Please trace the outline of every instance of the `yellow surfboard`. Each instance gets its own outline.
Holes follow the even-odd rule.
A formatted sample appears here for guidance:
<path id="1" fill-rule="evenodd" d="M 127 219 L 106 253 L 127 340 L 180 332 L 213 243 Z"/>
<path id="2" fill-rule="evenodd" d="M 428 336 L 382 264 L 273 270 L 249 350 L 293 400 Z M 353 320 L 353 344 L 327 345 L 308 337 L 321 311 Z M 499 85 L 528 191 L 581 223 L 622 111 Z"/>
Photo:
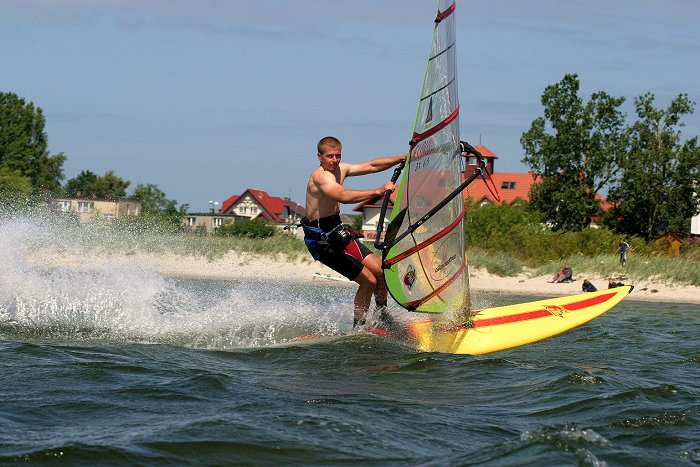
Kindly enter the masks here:
<path id="1" fill-rule="evenodd" d="M 473 312 L 471 322 L 463 326 L 450 326 L 440 321 L 439 316 L 415 319 L 408 322 L 406 332 L 419 350 L 429 352 L 438 352 L 456 354 L 472 354 L 477 355 L 500 351 L 533 343 L 565 332 L 581 325 L 603 314 L 615 306 L 631 292 L 633 286 L 628 285 L 595 292 L 485 309 Z M 377 334 L 388 334 L 382 327 L 370 329 Z"/>

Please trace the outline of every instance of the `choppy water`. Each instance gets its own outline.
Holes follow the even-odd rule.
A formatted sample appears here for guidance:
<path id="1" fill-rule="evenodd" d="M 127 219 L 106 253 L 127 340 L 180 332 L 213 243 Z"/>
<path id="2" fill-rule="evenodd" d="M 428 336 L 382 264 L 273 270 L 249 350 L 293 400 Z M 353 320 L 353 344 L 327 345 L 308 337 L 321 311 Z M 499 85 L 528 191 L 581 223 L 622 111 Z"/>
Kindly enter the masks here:
<path id="1" fill-rule="evenodd" d="M 401 465 L 700 465 L 700 306 L 626 301 L 602 317 L 572 332 L 534 345 L 482 357 L 422 353 L 372 335 L 344 335 L 351 326 L 352 288 L 257 282 L 174 280 L 138 269 L 116 268 L 106 260 L 104 271 L 85 273 L 72 270 L 40 271 L 27 264 L 22 246 L 38 236 L 35 224 L 0 223 L 0 463 L 61 464 L 320 464 L 353 463 Z M 536 297 L 483 295 L 475 297 L 481 306 L 531 301 Z M 323 334 L 330 337 L 322 342 L 289 343 L 289 339 L 306 334 Z"/>

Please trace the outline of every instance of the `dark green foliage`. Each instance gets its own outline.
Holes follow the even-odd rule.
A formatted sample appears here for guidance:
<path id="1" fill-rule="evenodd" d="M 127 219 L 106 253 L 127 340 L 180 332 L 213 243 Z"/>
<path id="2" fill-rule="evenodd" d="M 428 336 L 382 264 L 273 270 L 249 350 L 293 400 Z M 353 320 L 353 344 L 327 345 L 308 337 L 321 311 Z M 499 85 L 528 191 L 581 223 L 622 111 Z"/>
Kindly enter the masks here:
<path id="1" fill-rule="evenodd" d="M 539 214 L 533 211 L 524 203 L 516 203 L 510 206 L 504 203 L 500 205 L 486 205 L 473 209 L 467 214 L 466 231 L 468 246 L 481 250 L 491 255 L 509 255 L 532 267 L 553 261 L 558 261 L 576 256 L 593 256 L 601 254 L 615 254 L 620 237 L 606 228 L 588 228 L 575 232 L 553 232 L 540 223 Z M 632 245 L 642 244 L 645 242 L 637 240 Z"/>
<path id="2" fill-rule="evenodd" d="M 74 178 L 68 180 L 63 190 L 64 196 L 71 197 L 107 200 L 118 200 L 126 197 L 126 190 L 130 184 L 130 181 L 126 181 L 116 175 L 111 171 L 106 172 L 104 176 L 99 176 L 88 170 L 83 170 Z"/>
<path id="3" fill-rule="evenodd" d="M 19 171 L 14 171 L 0 165 L 0 204 L 12 206 L 26 203 L 32 194 L 32 182 L 30 178 L 22 175 Z"/>
<path id="4" fill-rule="evenodd" d="M 176 227 L 180 225 L 181 217 L 186 214 L 188 207 L 187 203 L 177 208 L 177 201 L 168 199 L 165 193 L 158 188 L 155 184 L 138 184 L 130 198 L 141 203 L 142 215 L 152 218 L 162 223 Z"/>
<path id="5" fill-rule="evenodd" d="M 555 230 L 580 230 L 589 225 L 591 217 L 599 211 L 596 196 L 615 176 L 618 170 L 618 159 L 624 152 L 627 142 L 624 126 L 625 115 L 618 109 L 626 99 L 612 97 L 602 91 L 593 94 L 588 102 L 584 103 L 578 95 L 579 83 L 577 75 L 568 73 L 558 84 L 547 86 L 541 100 L 545 115 L 533 121 L 530 129 L 521 136 L 521 143 L 526 155 L 522 161 L 543 181 L 534 185 L 530 195 L 533 208 L 543 214 L 545 221 Z"/>
<path id="6" fill-rule="evenodd" d="M 277 227 L 262 220 L 256 219 L 246 221 L 238 221 L 226 223 L 220 227 L 216 229 L 215 234 L 221 236 L 245 237 L 250 238 L 266 238 L 274 236 L 278 231 Z"/>
<path id="7" fill-rule="evenodd" d="M 64 177 L 62 165 L 67 157 L 62 153 L 50 156 L 48 152 L 48 138 L 44 131 L 45 121 L 42 109 L 12 93 L 6 93 L 0 92 L 0 167 L 29 179 L 33 190 L 37 193 L 44 191 L 54 191 L 60 186 L 60 182 Z"/>
<path id="8" fill-rule="evenodd" d="M 700 186 L 700 150 L 697 146 L 697 136 L 682 143 L 679 127 L 683 126 L 680 119 L 685 115 L 692 114 L 694 105 L 685 94 L 678 95 L 666 110 L 653 107 L 654 95 L 649 93 L 634 100 L 638 119 L 631 127 L 631 148 L 620 162 L 625 174 L 610 190 L 609 199 L 617 204 L 604 219 L 607 225 L 621 233 L 641 236 L 648 240 L 667 232 L 688 232 L 690 225 L 689 219 L 700 211 L 697 201 L 693 196 Z"/>
<path id="9" fill-rule="evenodd" d="M 129 198 L 141 202 L 142 211 L 146 213 L 173 212 L 177 213 L 177 201 L 167 199 L 167 196 L 154 184 L 138 184 Z"/>

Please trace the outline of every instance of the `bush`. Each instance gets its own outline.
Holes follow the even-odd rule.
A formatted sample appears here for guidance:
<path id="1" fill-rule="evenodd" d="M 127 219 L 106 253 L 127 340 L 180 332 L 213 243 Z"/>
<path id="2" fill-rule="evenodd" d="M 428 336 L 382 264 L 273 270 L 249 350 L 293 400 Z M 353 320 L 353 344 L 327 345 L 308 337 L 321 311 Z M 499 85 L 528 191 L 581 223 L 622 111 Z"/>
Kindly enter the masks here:
<path id="1" fill-rule="evenodd" d="M 255 219 L 248 221 L 239 221 L 226 223 L 215 230 L 215 234 L 219 236 L 255 238 L 268 238 L 274 236 L 278 231 L 277 227 L 262 220 Z"/>
<path id="2" fill-rule="evenodd" d="M 481 249 L 490 255 L 503 254 L 509 255 L 531 267 L 537 267 L 549 262 L 558 262 L 578 256 L 615 255 L 621 236 L 606 228 L 587 228 L 577 232 L 552 231 L 542 224 L 538 214 L 530 210 L 526 203 L 517 203 L 510 205 L 504 203 L 500 205 L 486 205 L 474 208 L 468 213 L 465 225 L 468 246 Z M 642 239 L 632 238 L 627 240 L 638 253 L 649 253 L 650 248 Z"/>

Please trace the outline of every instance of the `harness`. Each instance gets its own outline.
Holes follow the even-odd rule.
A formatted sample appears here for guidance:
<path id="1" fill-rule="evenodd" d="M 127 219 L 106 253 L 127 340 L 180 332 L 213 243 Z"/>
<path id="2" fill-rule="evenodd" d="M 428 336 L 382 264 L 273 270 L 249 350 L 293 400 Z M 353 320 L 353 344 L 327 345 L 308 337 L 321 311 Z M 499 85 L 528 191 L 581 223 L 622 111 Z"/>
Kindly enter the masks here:
<path id="1" fill-rule="evenodd" d="M 301 219 L 301 225 L 305 235 L 304 241 L 313 258 L 318 260 L 327 254 L 339 253 L 343 252 L 349 243 L 355 239 L 363 237 L 362 234 L 354 230 L 348 225 L 340 222 L 329 230 L 325 230 L 321 228 L 321 224 L 326 224 L 330 221 L 340 220 L 339 214 L 317 220 L 311 221 L 305 217 Z"/>

